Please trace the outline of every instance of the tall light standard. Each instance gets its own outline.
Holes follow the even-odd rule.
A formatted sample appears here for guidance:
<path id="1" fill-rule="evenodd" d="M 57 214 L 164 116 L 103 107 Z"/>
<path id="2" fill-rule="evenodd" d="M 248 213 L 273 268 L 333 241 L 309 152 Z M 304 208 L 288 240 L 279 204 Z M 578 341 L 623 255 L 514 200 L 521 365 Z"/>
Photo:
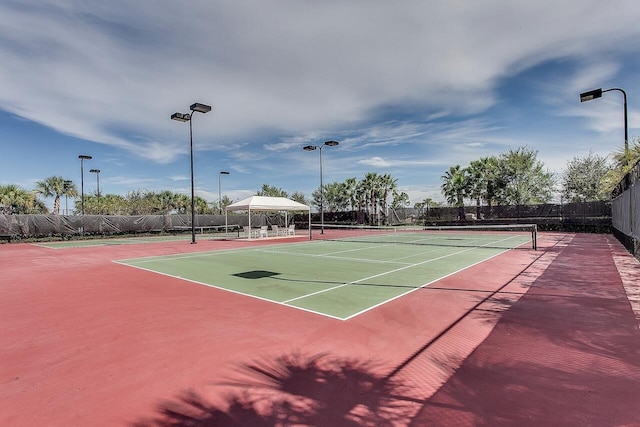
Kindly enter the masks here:
<path id="1" fill-rule="evenodd" d="M 97 182 L 97 204 L 99 210 L 100 203 L 100 184 L 99 179 L 100 169 L 90 169 L 90 173 L 94 173 L 96 174 Z M 101 209 L 97 212 L 100 213 L 101 213 Z"/>
<path id="2" fill-rule="evenodd" d="M 90 173 L 94 173 L 96 174 L 97 182 L 97 195 L 99 201 L 100 195 L 100 184 L 99 175 L 101 171 L 100 169 L 92 169 L 91 168 Z"/>
<path id="3" fill-rule="evenodd" d="M 222 209 L 223 205 L 224 204 L 222 204 L 221 191 L 221 176 L 224 175 L 228 175 L 231 173 L 227 171 L 221 171 L 219 172 L 218 181 L 219 201 L 219 207 L 221 216 L 223 211 Z M 227 217 L 225 214 L 225 238 L 226 236 L 228 231 L 227 222 Z"/>
<path id="4" fill-rule="evenodd" d="M 196 244 L 195 231 L 195 199 L 193 157 L 192 119 L 194 112 L 206 113 L 212 110 L 211 106 L 199 103 L 195 103 L 190 106 L 191 114 L 179 113 L 177 112 L 171 115 L 171 119 L 182 122 L 189 122 L 190 144 L 190 160 L 191 182 L 191 221 L 192 239 L 191 244 Z"/>
<path id="5" fill-rule="evenodd" d="M 591 100 L 602 97 L 603 92 L 616 91 L 620 91 L 623 95 L 624 119 L 624 126 L 625 138 L 624 145 L 625 163 L 628 159 L 628 131 L 627 108 L 627 98 L 626 93 L 623 89 L 617 88 L 612 88 L 604 90 L 601 88 L 597 89 L 586 92 L 580 94 L 580 101 L 583 102 Z"/>
<path id="6" fill-rule="evenodd" d="M 84 160 L 91 160 L 93 156 L 87 155 L 79 155 L 78 157 L 81 161 L 81 212 L 83 216 L 85 214 L 84 203 L 84 173 L 83 164 Z"/>
<path id="7" fill-rule="evenodd" d="M 218 180 L 219 200 L 219 206 L 220 214 L 222 214 L 223 209 L 221 195 L 221 176 L 224 175 L 228 175 L 231 173 L 227 171 L 220 171 L 219 174 Z"/>
<path id="8" fill-rule="evenodd" d="M 324 220 L 323 197 L 323 178 L 322 149 L 325 147 L 330 146 L 330 147 L 339 145 L 339 142 L 331 140 L 329 141 L 325 141 L 321 146 L 309 145 L 302 148 L 306 151 L 313 151 L 319 149 L 320 154 L 319 159 L 320 157 L 320 205 L 321 227 L 321 234 L 324 234 Z"/>
<path id="9" fill-rule="evenodd" d="M 65 215 L 69 215 L 68 208 L 68 193 L 73 183 L 71 180 L 66 180 L 64 181 L 65 201 Z"/>

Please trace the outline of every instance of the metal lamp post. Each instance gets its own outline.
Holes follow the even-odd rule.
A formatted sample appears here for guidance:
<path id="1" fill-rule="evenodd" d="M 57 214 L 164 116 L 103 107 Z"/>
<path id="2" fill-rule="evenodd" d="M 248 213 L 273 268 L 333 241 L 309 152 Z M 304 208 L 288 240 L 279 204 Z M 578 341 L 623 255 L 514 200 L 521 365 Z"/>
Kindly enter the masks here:
<path id="1" fill-rule="evenodd" d="M 100 203 L 100 183 L 99 179 L 100 169 L 92 169 L 91 168 L 90 173 L 94 173 L 96 174 L 97 182 L 97 199 L 98 207 L 99 209 Z M 101 210 L 99 210 L 99 213 L 101 213 Z"/>
<path id="2" fill-rule="evenodd" d="M 65 199 L 65 215 L 69 215 L 68 208 L 68 191 L 71 186 L 73 182 L 70 180 L 66 180 L 64 181 Z"/>
<path id="3" fill-rule="evenodd" d="M 339 145 L 339 142 L 331 140 L 329 141 L 325 141 L 321 146 L 309 145 L 302 148 L 306 151 L 313 151 L 318 149 L 320 153 L 319 159 L 320 157 L 320 206 L 321 228 L 321 234 L 324 234 L 324 220 L 323 197 L 323 173 L 322 150 L 325 147 L 330 146 L 330 147 Z"/>
<path id="4" fill-rule="evenodd" d="M 221 213 L 221 216 L 223 212 L 222 208 L 221 189 L 221 176 L 224 175 L 228 175 L 231 173 L 227 171 L 221 171 L 219 172 L 218 181 L 219 202 L 220 215 Z M 225 214 L 225 238 L 226 236 L 228 231 L 227 222 L 227 217 Z"/>
<path id="5" fill-rule="evenodd" d="M 100 169 L 92 169 L 91 168 L 90 173 L 94 173 L 96 174 L 97 182 L 97 195 L 99 201 L 100 195 L 100 182 L 99 175 L 101 171 Z"/>
<path id="6" fill-rule="evenodd" d="M 84 160 L 91 160 L 93 156 L 87 155 L 79 155 L 78 157 L 81 161 L 81 212 L 83 216 L 85 214 L 84 203 L 84 171 L 83 164 Z"/>
<path id="7" fill-rule="evenodd" d="M 191 225 L 192 237 L 191 244 L 196 244 L 195 231 L 195 199 L 194 176 L 193 148 L 192 125 L 193 112 L 208 113 L 212 108 L 211 106 L 199 103 L 195 103 L 190 106 L 191 114 L 179 113 L 177 112 L 171 115 L 171 119 L 182 122 L 189 122 L 190 146 L 190 160 L 191 182 Z"/>
<path id="8" fill-rule="evenodd" d="M 615 91 L 620 91 L 623 95 L 624 119 L 624 128 L 625 136 L 624 145 L 625 163 L 628 159 L 628 130 L 627 107 L 627 98 L 626 93 L 623 89 L 617 88 L 612 88 L 604 90 L 601 88 L 597 89 L 586 92 L 580 94 L 580 101 L 583 102 L 589 101 L 601 97 L 604 92 Z"/>
<path id="9" fill-rule="evenodd" d="M 221 215 L 223 210 L 222 208 L 221 189 L 221 176 L 224 175 L 228 175 L 231 173 L 227 171 L 221 171 L 219 172 L 218 181 L 219 203 L 219 210 Z"/>

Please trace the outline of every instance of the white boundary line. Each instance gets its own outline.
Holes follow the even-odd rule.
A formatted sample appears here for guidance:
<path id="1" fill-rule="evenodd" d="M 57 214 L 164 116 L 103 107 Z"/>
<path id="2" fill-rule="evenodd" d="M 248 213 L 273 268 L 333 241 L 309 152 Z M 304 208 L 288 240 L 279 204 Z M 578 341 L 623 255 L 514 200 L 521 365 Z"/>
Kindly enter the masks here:
<path id="1" fill-rule="evenodd" d="M 124 263 L 132 261 L 138 261 L 142 262 L 160 260 L 165 260 L 170 261 L 176 259 L 192 258 L 237 252 L 257 252 L 261 251 L 266 247 L 288 247 L 292 245 L 301 246 L 309 245 L 309 242 L 294 243 L 281 243 L 271 244 L 267 246 L 253 247 L 242 247 L 217 250 L 210 250 L 202 252 L 195 252 L 178 254 L 154 255 L 132 258 L 126 258 L 118 260 L 114 260 L 111 262 Z M 319 243 L 321 241 L 312 241 L 311 244 Z"/>
<path id="2" fill-rule="evenodd" d="M 501 252 L 464 267 L 440 277 L 433 280 L 424 284 L 411 289 L 405 292 L 394 297 L 367 308 L 361 311 L 344 318 L 345 321 L 367 312 L 411 293 L 424 288 L 434 283 L 458 273 L 474 266 L 482 263 L 511 250 L 512 249 L 506 249 Z"/>
<path id="3" fill-rule="evenodd" d="M 298 300 L 317 295 L 357 283 L 390 274 L 422 265 L 467 252 L 478 248 L 474 247 L 452 253 L 420 262 L 406 265 L 402 267 L 359 279 L 319 291 L 314 292 L 306 295 L 283 301 L 285 303 Z M 500 241 L 509 240 L 511 237 Z M 423 287 L 424 285 L 419 286 Z"/>
<path id="4" fill-rule="evenodd" d="M 260 252 L 303 257 L 318 258 L 335 259 L 347 261 L 355 261 L 364 263 L 383 264 L 395 264 L 408 265 L 411 263 L 400 262 L 393 260 L 383 260 L 367 259 L 348 257 L 343 257 L 335 255 L 325 254 L 309 254 L 294 252 L 285 251 L 269 250 L 257 250 Z M 336 253 L 341 253 L 345 251 L 336 252 Z"/>
<path id="5" fill-rule="evenodd" d="M 212 288 L 279 305 L 308 312 L 337 320 L 346 321 L 427 286 L 431 284 L 500 255 L 515 248 L 507 248 L 500 252 L 491 256 L 435 279 L 431 281 L 369 307 L 346 317 L 340 317 L 289 304 L 290 302 L 302 299 L 370 279 L 410 268 L 480 248 L 497 242 L 509 240 L 520 236 L 510 236 L 510 237 L 475 247 L 469 248 L 450 254 L 416 263 L 371 276 L 291 299 L 282 302 L 238 291 L 217 285 L 202 282 L 127 263 L 129 261 L 139 260 L 143 262 L 165 260 L 169 261 L 187 258 L 192 258 L 231 253 L 236 251 L 247 252 L 260 252 L 264 248 L 237 248 L 229 250 L 210 251 L 186 254 L 177 254 L 165 256 L 155 256 L 111 261 L 114 263 L 146 271 Z M 327 257 L 327 255 L 313 255 L 307 254 L 307 256 L 318 257 Z M 310 243 L 301 243 L 302 246 Z"/>
<path id="6" fill-rule="evenodd" d="M 338 320 L 344 320 L 343 318 L 320 312 L 318 312 L 308 309 L 289 305 L 275 300 L 269 299 L 252 294 L 245 293 L 217 285 L 202 282 L 154 270 L 134 265 L 124 263 L 117 261 L 112 262 L 125 266 L 134 268 L 168 277 L 179 279 L 185 281 L 199 285 L 209 287 L 223 291 L 231 292 L 235 294 L 257 299 L 262 301 L 284 306 L 290 308 L 298 309 Z"/>

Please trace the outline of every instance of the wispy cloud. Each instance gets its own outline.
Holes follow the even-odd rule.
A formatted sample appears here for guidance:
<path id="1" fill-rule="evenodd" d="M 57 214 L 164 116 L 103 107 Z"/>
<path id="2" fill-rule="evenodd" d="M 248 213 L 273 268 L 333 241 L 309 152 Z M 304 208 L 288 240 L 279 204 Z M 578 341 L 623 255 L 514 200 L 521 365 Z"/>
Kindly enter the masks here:
<path id="1" fill-rule="evenodd" d="M 157 178 L 147 181 L 105 174 L 111 185 L 150 187 L 186 182 L 190 137 L 189 124 L 169 120 L 173 112 L 187 112 L 194 101 L 213 105 L 213 112 L 193 115 L 192 134 L 197 163 L 196 178 L 203 194 L 213 195 L 211 174 L 223 167 L 234 172 L 235 194 L 240 197 L 265 182 L 294 190 L 313 191 L 319 165 L 317 154 L 302 152 L 302 146 L 335 138 L 341 145 L 323 152 L 328 179 L 362 175 L 370 170 L 391 171 L 411 183 L 439 180 L 439 169 L 523 145 L 539 148 L 558 168 L 563 159 L 598 143 L 572 140 L 579 131 L 591 130 L 600 137 L 617 135 L 621 128 L 620 99 L 612 93 L 595 102 L 578 104 L 577 93 L 599 86 L 615 85 L 627 71 L 624 59 L 640 54 L 637 0 L 619 0 L 614 7 L 599 0 L 544 0 L 511 4 L 499 0 L 459 3 L 442 0 L 429 1 L 409 0 L 402 3 L 342 1 L 304 2 L 293 0 L 231 2 L 216 0 L 189 3 L 189 7 L 167 0 L 155 0 L 152 7 L 145 2 L 80 0 L 26 2 L 0 1 L 0 110 L 82 142 L 72 148 L 104 152 L 103 161 L 142 177 L 142 168 Z M 559 71 L 541 80 L 531 70 L 557 63 Z M 629 103 L 630 130 L 640 121 L 637 103 Z M 42 167 L 26 172 L 29 178 L 43 172 Z M 526 100 L 517 97 L 526 88 Z M 567 121 L 560 132 L 559 120 Z"/>
<path id="2" fill-rule="evenodd" d="M 152 178 L 133 178 L 129 176 L 113 176 L 108 178 L 108 182 L 113 185 L 118 185 L 137 188 L 146 188 L 155 185 L 157 182 L 157 180 Z"/>
<path id="3" fill-rule="evenodd" d="M 599 1 L 545 2 L 507 7 L 501 2 L 464 5 L 464 10 L 446 2 L 410 2 L 399 8 L 389 3 L 326 2 L 305 5 L 285 0 L 274 5 L 254 1 L 248 14 L 243 3 L 211 2 L 192 4 L 187 8 L 170 1 L 156 1 L 153 8 L 119 1 L 104 3 L 90 1 L 40 2 L 38 6 L 8 1 L 0 5 L 3 62 L 0 68 L 1 108 L 67 134 L 123 148 L 159 163 L 168 163 L 184 152 L 171 135 L 178 134 L 167 116 L 175 110 L 186 109 L 194 99 L 214 104 L 213 117 L 196 117 L 194 124 L 205 140 L 248 137 L 265 128 L 292 135 L 310 129 L 344 129 L 348 123 L 364 123 L 375 107 L 404 102 L 435 108 L 429 119 L 486 109 L 496 101 L 491 93 L 497 78 L 554 57 L 591 55 L 614 41 L 632 41 L 637 15 L 636 2 L 620 1 L 613 7 L 603 7 Z M 615 72 L 615 65 L 594 66 L 574 82 L 577 87 Z M 399 143 L 392 135 L 379 135 L 374 128 L 364 137 L 369 145 Z M 290 147 L 294 141 L 264 144 L 266 151 Z M 612 28 L 602 14 L 619 23 Z M 509 29 L 509 38 L 495 28 Z M 332 22 L 331 32 L 326 31 L 326 22 Z M 134 139 L 150 141 L 141 144 Z"/>
<path id="4" fill-rule="evenodd" d="M 371 166 L 377 168 L 405 167 L 424 166 L 435 165 L 439 163 L 435 162 L 420 160 L 405 160 L 393 159 L 378 157 L 372 157 L 360 160 L 357 163 L 368 166 Z"/>

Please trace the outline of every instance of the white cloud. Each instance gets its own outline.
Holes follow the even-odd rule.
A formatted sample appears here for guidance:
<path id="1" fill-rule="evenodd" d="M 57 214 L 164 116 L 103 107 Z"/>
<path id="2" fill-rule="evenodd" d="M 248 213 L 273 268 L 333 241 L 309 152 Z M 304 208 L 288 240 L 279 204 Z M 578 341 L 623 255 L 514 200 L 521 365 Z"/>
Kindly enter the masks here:
<path id="1" fill-rule="evenodd" d="M 604 140 L 621 141 L 621 106 L 619 94 L 609 93 L 597 101 L 579 104 L 577 93 L 600 86 L 611 88 L 626 71 L 625 57 L 637 57 L 638 11 L 634 2 L 620 2 L 614 7 L 599 0 L 508 2 L 501 0 L 466 2 L 406 0 L 401 7 L 392 2 L 261 0 L 191 2 L 187 5 L 165 0 L 141 2 L 78 0 L 40 2 L 0 1 L 0 109 L 71 136 L 99 143 L 103 162 L 124 176 L 108 178 L 110 186 L 156 188 L 188 182 L 189 124 L 170 121 L 172 112 L 186 112 L 194 101 L 213 105 L 213 112 L 194 115 L 192 124 L 198 193 L 217 198 L 217 170 L 231 170 L 227 188 L 236 199 L 253 193 L 263 183 L 310 192 L 317 186 L 318 153 L 304 153 L 301 147 L 335 138 L 341 146 L 322 151 L 327 182 L 375 171 L 401 177 L 400 184 L 412 182 L 407 192 L 414 198 L 434 197 L 442 169 L 524 145 L 539 149 L 542 158 L 556 171 L 578 150 L 594 148 Z M 640 111 L 629 103 L 630 136 L 640 121 Z M 559 63 L 558 73 L 540 78 L 532 70 Z M 124 177 L 126 173 L 157 176 L 151 180 Z M 548 114 L 548 122 L 529 124 L 532 118 Z M 74 140 L 69 149 L 90 147 Z M 525 87 L 533 90 L 521 97 L 518 91 Z M 554 136 L 562 120 L 563 133 Z M 45 172 L 29 171 L 29 177 Z"/>
<path id="2" fill-rule="evenodd" d="M 358 164 L 379 168 L 403 167 L 424 166 L 429 166 L 434 165 L 439 163 L 435 162 L 420 160 L 411 160 L 391 159 L 375 156 L 377 157 L 373 157 L 362 159 L 357 161 Z"/>
<path id="3" fill-rule="evenodd" d="M 292 0 L 227 2 L 221 1 L 193 2 L 188 5 L 162 0 L 150 4 L 114 0 L 107 2 L 71 0 L 63 3 L 40 1 L 37 6 L 15 2 L 0 3 L 0 86 L 0 108 L 70 135 L 120 148 L 163 165 L 186 153 L 187 128 L 169 120 L 170 113 L 186 110 L 194 100 L 214 105 L 213 113 L 194 115 L 193 127 L 197 149 L 228 150 L 240 161 L 260 161 L 262 155 L 244 145 L 228 146 L 226 141 L 252 141 L 267 151 L 293 150 L 297 144 L 319 141 L 337 131 L 349 136 L 340 142 L 344 151 L 351 151 L 410 142 L 451 140 L 477 147 L 489 124 L 470 121 L 445 129 L 428 121 L 483 111 L 496 103 L 495 82 L 546 60 L 571 57 L 585 61 L 611 49 L 632 49 L 639 35 L 637 1 L 618 1 L 614 7 L 599 0 L 508 2 L 500 0 L 461 3 L 409 0 L 403 3 L 342 1 L 302 2 Z M 567 90 L 587 90 L 594 82 L 608 79 L 618 71 L 620 65 L 608 60 L 600 65 L 593 63 L 573 79 Z M 603 132 L 614 128 L 618 113 L 603 102 L 573 112 L 590 120 L 590 126 Z M 418 124 L 410 120 L 371 125 L 381 110 L 400 105 L 413 106 L 428 123 Z M 260 139 L 262 134 L 301 135 L 272 143 Z M 391 165 L 387 157 L 371 157 L 362 164 Z"/>
<path id="4" fill-rule="evenodd" d="M 147 188 L 154 185 L 157 181 L 152 178 L 132 178 L 128 176 L 114 176 L 108 178 L 108 182 L 113 185 L 127 186 L 141 188 Z"/>
<path id="5" fill-rule="evenodd" d="M 358 163 L 369 166 L 371 166 L 383 168 L 390 167 L 392 163 L 380 157 L 373 157 L 371 158 L 365 159 L 358 161 Z"/>

